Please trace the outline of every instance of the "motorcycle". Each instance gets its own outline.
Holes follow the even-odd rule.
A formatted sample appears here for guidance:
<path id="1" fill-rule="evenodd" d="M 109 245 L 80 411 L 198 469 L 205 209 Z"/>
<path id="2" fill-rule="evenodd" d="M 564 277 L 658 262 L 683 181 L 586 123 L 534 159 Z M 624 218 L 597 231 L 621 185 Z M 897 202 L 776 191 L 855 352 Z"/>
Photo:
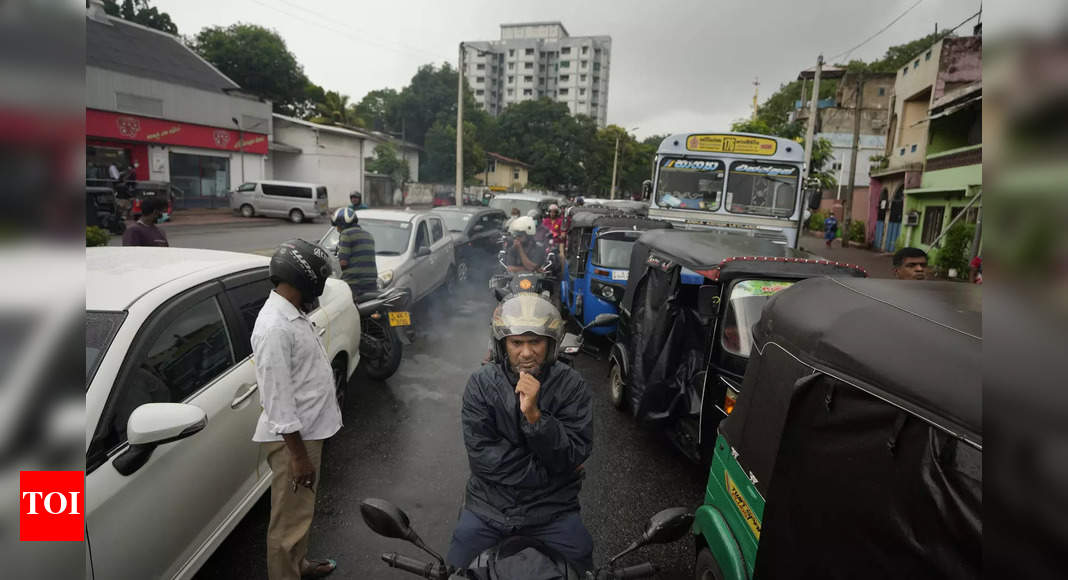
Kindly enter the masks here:
<path id="1" fill-rule="evenodd" d="M 489 283 L 491 291 L 498 302 L 502 301 L 506 297 L 521 292 L 531 292 L 538 293 L 548 299 L 559 309 L 560 305 L 558 286 L 558 281 L 555 274 L 557 257 L 555 252 L 548 251 L 545 262 L 536 272 L 509 272 L 506 263 L 506 252 L 502 249 L 498 254 L 498 262 L 501 266 L 503 271 L 492 276 Z"/>
<path id="2" fill-rule="evenodd" d="M 361 364 L 369 378 L 383 380 L 393 375 L 399 367 L 403 353 L 404 335 L 398 328 L 411 325 L 410 314 L 406 309 L 410 300 L 410 293 L 407 289 L 393 288 L 384 291 L 365 293 L 359 297 L 356 306 L 361 318 L 360 350 Z"/>
<path id="3" fill-rule="evenodd" d="M 441 555 L 427 546 L 411 526 L 407 515 L 398 507 L 386 500 L 370 498 L 361 502 L 360 510 L 364 521 L 372 531 L 384 537 L 405 540 L 432 556 L 436 562 L 426 562 L 391 552 L 380 556 L 386 565 L 432 580 L 466 579 L 471 580 L 523 580 L 527 578 L 557 578 L 570 580 L 582 578 L 576 568 L 557 553 L 533 538 L 511 537 L 484 552 L 466 568 L 457 568 L 447 565 Z M 620 559 L 646 545 L 672 543 L 690 534 L 694 517 L 685 507 L 667 508 L 651 517 L 645 533 L 597 569 L 585 573 L 584 580 L 602 580 L 647 578 L 654 577 L 660 570 L 650 562 L 620 567 L 616 565 Z"/>

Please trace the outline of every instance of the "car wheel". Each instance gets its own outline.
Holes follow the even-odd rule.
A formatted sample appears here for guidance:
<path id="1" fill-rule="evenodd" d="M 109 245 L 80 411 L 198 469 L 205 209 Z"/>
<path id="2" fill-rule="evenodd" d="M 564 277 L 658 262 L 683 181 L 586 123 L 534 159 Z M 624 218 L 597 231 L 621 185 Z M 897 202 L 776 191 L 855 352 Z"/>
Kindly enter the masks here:
<path id="1" fill-rule="evenodd" d="M 332 369 L 335 387 L 335 394 L 339 408 L 343 415 L 344 411 L 344 405 L 347 388 L 348 379 L 346 375 L 347 367 L 345 360 L 341 357 L 337 357 L 332 365 Z"/>
<path id="2" fill-rule="evenodd" d="M 246 218 L 251 218 L 255 216 L 255 212 L 253 207 L 249 204 L 245 204 L 241 206 L 240 211 L 241 215 Z"/>
<path id="3" fill-rule="evenodd" d="M 614 362 L 611 365 L 609 378 L 610 396 L 611 401 L 614 407 L 620 410 L 626 409 L 626 386 L 623 378 L 622 371 L 619 365 Z"/>
<path id="4" fill-rule="evenodd" d="M 445 280 L 444 285 L 445 292 L 450 295 L 455 295 L 458 288 L 458 275 L 456 267 L 450 267 Z"/>
<path id="5" fill-rule="evenodd" d="M 304 214 L 298 209 L 292 209 L 289 214 L 289 219 L 292 223 L 297 224 L 301 224 L 304 220 Z"/>
<path id="6" fill-rule="evenodd" d="M 723 580 L 724 577 L 711 551 L 707 548 L 702 548 L 697 557 L 695 567 L 695 578 L 698 580 Z"/>

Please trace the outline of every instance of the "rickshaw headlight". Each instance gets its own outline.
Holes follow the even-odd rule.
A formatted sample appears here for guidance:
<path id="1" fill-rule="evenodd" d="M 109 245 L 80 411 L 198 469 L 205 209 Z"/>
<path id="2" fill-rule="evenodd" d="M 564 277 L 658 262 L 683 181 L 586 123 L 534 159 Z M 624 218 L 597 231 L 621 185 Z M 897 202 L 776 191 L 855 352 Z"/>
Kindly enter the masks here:
<path id="1" fill-rule="evenodd" d="M 623 293 L 621 288 L 607 284 L 594 280 L 591 285 L 591 289 L 592 293 L 611 303 L 617 303 L 621 298 Z"/>

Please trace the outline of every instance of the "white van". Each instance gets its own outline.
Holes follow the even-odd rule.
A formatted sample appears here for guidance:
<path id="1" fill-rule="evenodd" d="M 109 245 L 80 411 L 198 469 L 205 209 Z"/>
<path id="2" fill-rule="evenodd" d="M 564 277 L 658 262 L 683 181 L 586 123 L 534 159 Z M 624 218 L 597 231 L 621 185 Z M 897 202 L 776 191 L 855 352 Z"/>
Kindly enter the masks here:
<path id="1" fill-rule="evenodd" d="M 319 217 L 326 218 L 328 213 L 327 188 L 319 184 L 282 181 L 254 181 L 242 184 L 236 191 L 230 192 L 230 205 L 232 209 L 238 211 L 245 217 L 252 217 L 257 215 L 289 218 L 292 223 L 300 223 L 307 219 Z"/>

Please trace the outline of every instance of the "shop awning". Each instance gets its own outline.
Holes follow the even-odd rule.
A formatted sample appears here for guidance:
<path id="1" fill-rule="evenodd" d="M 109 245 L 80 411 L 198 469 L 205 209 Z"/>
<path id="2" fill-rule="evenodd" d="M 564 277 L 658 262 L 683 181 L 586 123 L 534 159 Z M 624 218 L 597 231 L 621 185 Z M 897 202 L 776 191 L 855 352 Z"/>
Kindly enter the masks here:
<path id="1" fill-rule="evenodd" d="M 943 186 L 941 187 L 933 187 L 921 188 L 905 189 L 905 195 L 943 194 L 959 194 L 963 196 L 966 196 L 967 187 L 963 186 L 957 187 L 956 186 L 952 187 Z"/>
<path id="2" fill-rule="evenodd" d="M 276 140 L 273 140 L 269 145 L 269 150 L 278 152 L 298 154 L 302 153 L 302 149 L 297 147 L 286 144 Z"/>

